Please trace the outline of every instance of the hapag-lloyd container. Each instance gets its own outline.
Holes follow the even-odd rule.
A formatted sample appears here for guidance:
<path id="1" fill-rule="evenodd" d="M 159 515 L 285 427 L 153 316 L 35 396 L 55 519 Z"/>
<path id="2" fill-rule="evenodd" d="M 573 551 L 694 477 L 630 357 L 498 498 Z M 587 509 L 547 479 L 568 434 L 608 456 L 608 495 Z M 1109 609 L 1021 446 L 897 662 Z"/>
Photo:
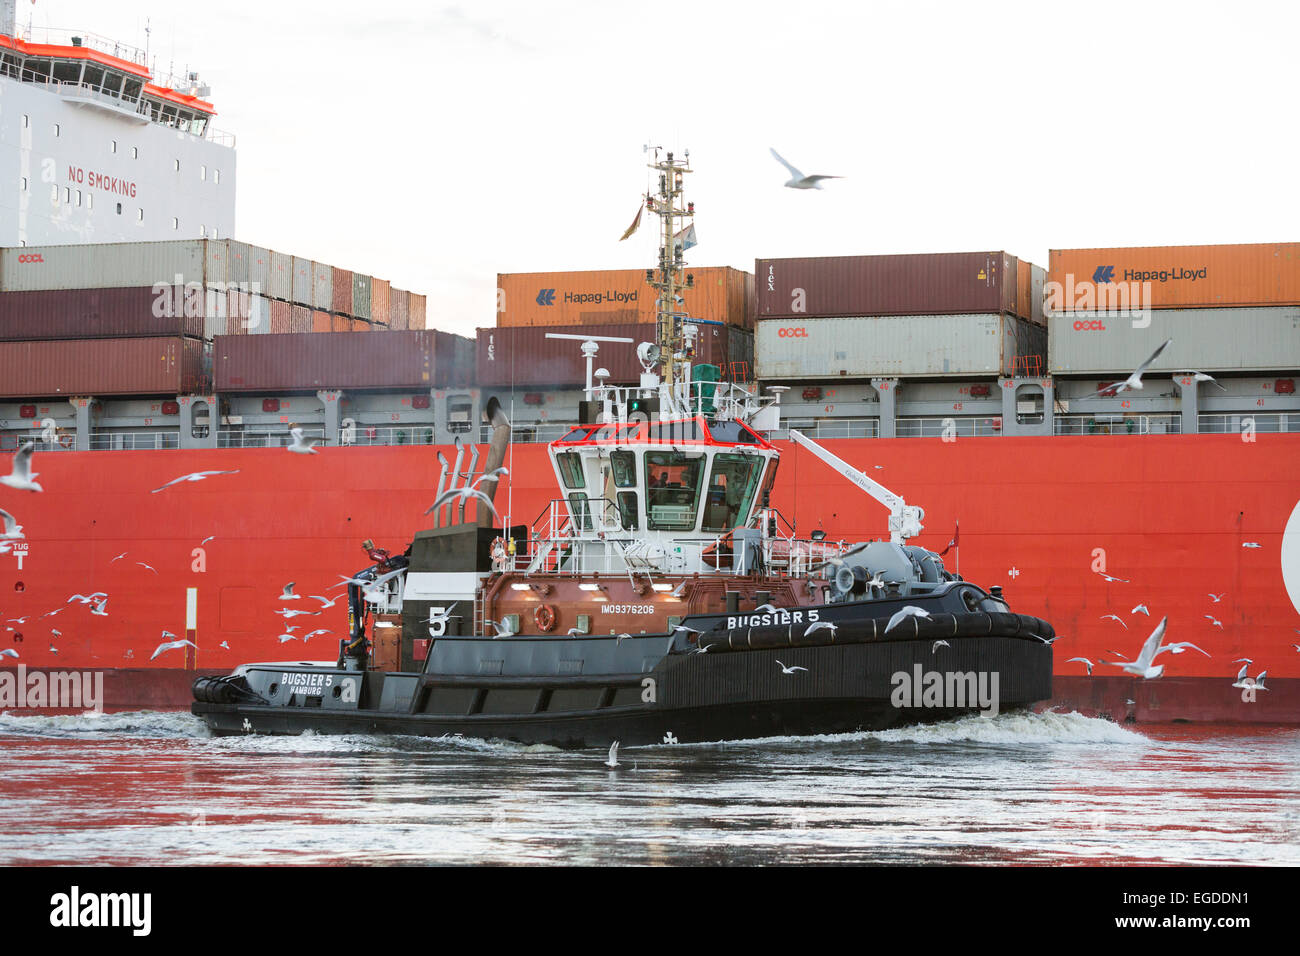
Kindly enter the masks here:
<path id="1" fill-rule="evenodd" d="M 581 351 L 581 342 L 571 339 L 549 339 L 546 334 L 595 334 L 590 326 L 537 326 L 479 329 L 477 335 L 477 381 L 480 386 L 498 387 L 577 386 L 586 384 L 586 361 Z M 605 368 L 610 374 L 607 380 L 610 384 L 636 384 L 643 368 L 636 357 L 637 344 L 655 339 L 656 327 L 651 323 L 601 326 L 596 332 L 602 336 L 631 338 L 631 343 L 600 343 L 592 368 Z M 746 363 L 751 371 L 753 366 L 753 332 L 720 323 L 697 324 L 698 332 L 693 362 L 718 365 L 729 373 L 732 363 Z"/>
<path id="2" fill-rule="evenodd" d="M 1017 357 L 1045 357 L 1047 332 L 1043 327 L 1005 313 L 800 318 L 760 320 L 755 343 L 757 376 L 761 381 L 786 380 L 803 381 L 902 375 L 927 376 L 1012 375 Z"/>
<path id="3" fill-rule="evenodd" d="M 291 334 L 269 337 L 226 336 L 216 340 L 213 364 L 216 390 L 224 392 L 281 391 L 308 391 L 320 388 L 420 388 L 464 384 L 473 368 L 465 369 L 464 348 L 469 342 L 461 337 L 429 330 L 397 332 L 381 335 L 355 335 L 350 332 Z"/>
<path id="4" fill-rule="evenodd" d="M 498 327 L 633 324 L 654 321 L 657 314 L 656 291 L 647 283 L 645 269 L 507 274 L 498 274 Z M 738 327 L 752 327 L 751 308 L 752 278 L 747 272 L 727 267 L 688 267 L 685 271 L 694 278 L 693 288 L 682 290 L 680 309 L 692 318 L 721 322 Z"/>
<path id="5" fill-rule="evenodd" d="M 1300 243 L 1290 243 L 1050 250 L 1048 306 L 1052 312 L 1106 310 L 1107 306 L 1098 303 L 1097 296 L 1118 293 L 1118 283 L 1149 283 L 1150 301 L 1143 305 L 1150 308 L 1205 308 L 1300 305 Z"/>
<path id="6" fill-rule="evenodd" d="M 969 253 L 854 256 L 756 260 L 754 281 L 757 318 L 761 322 L 764 318 L 958 314 L 1032 313 L 1032 309 L 1018 302 L 1018 260 L 1004 252 L 975 252 Z"/>
<path id="7" fill-rule="evenodd" d="M 0 398 L 33 398 L 94 395 L 179 395 L 210 391 L 211 382 L 208 346 L 201 339 L 174 337 L 157 337 L 11 342 L 0 343 Z"/>
<path id="8" fill-rule="evenodd" d="M 204 337 L 206 317 L 211 311 L 205 296 L 196 293 L 187 304 L 183 289 L 178 299 L 173 286 L 169 286 L 160 294 L 151 287 L 57 290 L 0 293 L 0 340 L 31 340 L 176 336 Z M 223 298 L 219 315 L 225 315 Z"/>
<path id="9" fill-rule="evenodd" d="M 1049 369 L 1052 374 L 1125 376 L 1167 339 L 1172 340 L 1143 376 L 1149 386 L 1153 374 L 1189 369 L 1211 373 L 1234 371 L 1291 371 L 1300 368 L 1300 306 L 1185 309 L 1151 309 L 1137 315 L 1074 312 L 1054 313 L 1049 320 Z M 1207 392 L 1218 392 L 1210 385 Z"/>
<path id="10" fill-rule="evenodd" d="M 71 289 L 142 287 L 179 282 L 212 285 L 230 281 L 227 240 L 196 239 L 153 242 L 14 247 L 0 250 L 0 291 L 31 291 Z"/>

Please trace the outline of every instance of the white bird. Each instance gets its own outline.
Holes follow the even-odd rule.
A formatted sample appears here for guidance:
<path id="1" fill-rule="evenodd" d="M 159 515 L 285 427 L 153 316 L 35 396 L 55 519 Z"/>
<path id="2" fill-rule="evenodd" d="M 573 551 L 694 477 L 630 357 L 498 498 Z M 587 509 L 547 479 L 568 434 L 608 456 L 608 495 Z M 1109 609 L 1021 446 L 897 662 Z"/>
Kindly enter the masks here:
<path id="1" fill-rule="evenodd" d="M 20 490 L 27 490 L 35 492 L 43 491 L 42 487 L 33 480 L 39 474 L 31 471 L 31 462 L 35 445 L 29 441 L 13 456 L 11 474 L 4 476 L 0 476 L 0 484 Z"/>
<path id="2" fill-rule="evenodd" d="M 1058 635 L 1051 638 L 1045 638 L 1038 635 L 1031 634 L 1030 636 L 1038 640 L 1046 645 L 1050 646 L 1060 639 Z"/>
<path id="3" fill-rule="evenodd" d="M 312 446 L 319 443 L 323 440 L 318 437 L 306 437 L 302 428 L 291 428 L 290 431 L 293 441 L 287 448 L 288 451 L 299 454 L 318 454 Z"/>
<path id="4" fill-rule="evenodd" d="M 1204 615 L 1205 618 L 1211 621 L 1211 625 L 1219 627 L 1220 629 L 1224 629 L 1222 623 L 1211 615 L 1206 614 L 1208 615 Z"/>
<path id="5" fill-rule="evenodd" d="M 168 630 L 162 630 L 160 637 L 170 637 L 174 638 L 177 636 Z"/>
<path id="6" fill-rule="evenodd" d="M 363 588 L 375 588 L 385 583 L 396 576 L 405 572 L 406 568 L 400 568 L 378 576 L 372 579 L 367 579 L 351 577 L 343 575 L 339 576 L 344 583 L 350 584 L 354 584 Z"/>
<path id="7" fill-rule="evenodd" d="M 833 622 L 825 621 L 818 621 L 809 625 L 803 633 L 807 636 L 819 630 L 829 630 L 833 636 L 837 630 L 837 626 Z"/>
<path id="8" fill-rule="evenodd" d="M 778 613 L 780 609 L 769 603 L 756 607 L 754 613 L 766 613 L 770 614 L 774 613 Z"/>
<path id="9" fill-rule="evenodd" d="M 215 539 L 216 535 L 210 535 L 201 541 L 199 546 L 201 547 L 205 545 L 210 541 Z"/>
<path id="10" fill-rule="evenodd" d="M 789 188 L 798 189 L 822 189 L 821 180 L 844 177 L 825 175 L 814 175 L 806 176 L 783 158 L 774 148 L 770 148 L 771 155 L 788 170 L 792 178 L 783 185 Z"/>
<path id="11" fill-rule="evenodd" d="M 97 599 L 108 597 L 106 592 L 95 592 L 88 596 L 78 593 L 69 597 L 65 604 L 76 601 L 82 604 L 90 604 L 95 603 Z"/>
<path id="12" fill-rule="evenodd" d="M 107 616 L 106 610 L 107 598 L 92 607 L 91 614 L 98 616 Z"/>
<path id="13" fill-rule="evenodd" d="M 1226 391 L 1226 388 L 1219 383 L 1211 376 L 1205 373 L 1194 370 L 1176 370 L 1175 375 L 1189 375 L 1197 382 L 1210 382 L 1221 389 Z"/>
<path id="14" fill-rule="evenodd" d="M 19 653 L 11 648 L 0 649 L 0 656 L 6 657 L 17 658 L 19 657 Z"/>
<path id="15" fill-rule="evenodd" d="M 509 473 L 507 467 L 498 467 L 490 472 L 486 472 L 478 478 L 472 483 L 471 487 L 475 487 L 483 481 L 493 479 Z"/>
<path id="16" fill-rule="evenodd" d="M 314 616 L 322 613 L 318 611 L 307 611 L 281 608 L 273 612 L 280 615 L 287 620 L 297 616 Z"/>
<path id="17" fill-rule="evenodd" d="M 1240 659 L 1236 659 L 1232 662 L 1237 663 L 1253 664 L 1253 659 L 1247 658 L 1242 658 Z"/>
<path id="18" fill-rule="evenodd" d="M 197 650 L 197 646 L 191 640 L 184 639 L 162 643 L 156 648 L 150 660 L 157 658 L 163 652 L 188 646 L 193 647 Z M 166 635 L 170 632 L 163 632 Z"/>
<path id="19" fill-rule="evenodd" d="M 891 617 L 885 629 L 884 633 L 888 633 L 895 627 L 908 617 L 914 617 L 930 619 L 931 615 L 928 612 L 921 608 L 913 606 L 906 606 Z"/>
<path id="20" fill-rule="evenodd" d="M 939 640 L 934 642 L 932 646 L 932 654 L 937 653 L 938 647 L 952 647 L 947 641 L 943 640 Z"/>
<path id="21" fill-rule="evenodd" d="M 292 634 L 285 633 L 278 635 L 279 642 L 282 644 L 288 641 L 296 639 Z"/>
<path id="22" fill-rule="evenodd" d="M 227 641 L 223 641 L 219 643 L 219 647 L 229 650 L 230 649 Z"/>
<path id="23" fill-rule="evenodd" d="M 212 476 L 234 474 L 239 473 L 237 469 L 228 471 L 213 470 L 196 472 L 181 476 L 153 490 L 151 493 L 157 493 L 173 485 L 183 482 L 195 482 L 200 481 Z"/>
<path id="24" fill-rule="evenodd" d="M 1145 604 L 1140 604 L 1132 609 L 1131 614 L 1135 614 L 1140 613 L 1148 615 L 1150 614 L 1149 610 Z"/>
<path id="25" fill-rule="evenodd" d="M 1093 668 L 1093 662 L 1089 659 L 1081 657 L 1069 658 L 1067 662 L 1083 662 L 1086 666 L 1088 675 L 1091 676 Z"/>
<path id="26" fill-rule="evenodd" d="M 449 489 L 437 497 L 434 502 L 426 511 L 426 515 L 432 512 L 451 499 L 459 497 L 463 501 L 474 498 L 491 511 L 494 517 L 499 517 L 491 499 L 483 492 L 476 489 L 472 486 Z"/>
<path id="27" fill-rule="evenodd" d="M 322 602 L 322 610 L 332 607 L 337 603 L 337 599 L 331 600 L 327 597 L 316 595 L 308 595 L 312 598 Z"/>
<path id="28" fill-rule="evenodd" d="M 488 620 L 484 623 L 492 625 L 497 632 L 495 637 L 499 638 L 504 637 L 508 638 L 514 636 L 516 632 L 504 622 L 492 620 Z"/>
<path id="29" fill-rule="evenodd" d="M 616 645 L 621 643 L 624 639 L 629 639 L 633 636 L 630 633 L 624 632 L 618 634 L 616 638 Z"/>
<path id="30" fill-rule="evenodd" d="M 1213 603 L 1220 603 L 1223 597 L 1227 595 L 1225 591 L 1224 593 L 1216 596 L 1214 593 L 1209 593 L 1209 595 L 1212 599 Z"/>
<path id="31" fill-rule="evenodd" d="M 14 619 L 7 619 L 9 622 L 21 624 L 25 623 L 29 617 L 26 615 L 22 616 L 22 617 Z"/>
<path id="32" fill-rule="evenodd" d="M 612 768 L 618 767 L 620 765 L 617 759 L 617 752 L 619 745 L 619 741 L 615 740 L 610 746 L 608 756 L 605 762 L 606 765 Z"/>
<path id="33" fill-rule="evenodd" d="M 281 600 L 300 599 L 300 596 L 293 593 L 295 582 L 289 582 L 284 587 L 279 599 Z"/>
<path id="34" fill-rule="evenodd" d="M 1177 642 L 1160 647 L 1157 652 L 1157 656 L 1165 651 L 1169 651 L 1175 655 L 1183 653 L 1189 648 L 1196 650 L 1208 657 L 1212 656 L 1198 646 L 1191 642 Z"/>
<path id="35" fill-rule="evenodd" d="M 1085 397 L 1087 398 L 1099 396 L 1104 393 L 1109 397 L 1120 393 L 1126 390 L 1141 390 L 1143 386 L 1141 379 L 1142 375 L 1172 341 L 1172 339 L 1167 339 L 1123 382 L 1103 388 Z"/>
<path id="36" fill-rule="evenodd" d="M 147 563 L 138 561 L 137 565 L 141 566 L 147 569 L 156 574 L 158 573 L 155 568 L 148 564 Z"/>
<path id="37" fill-rule="evenodd" d="M 783 674 L 790 675 L 800 671 L 808 672 L 808 668 L 800 666 L 785 666 L 782 661 L 776 660 L 776 663 L 781 667 Z"/>
<path id="38" fill-rule="evenodd" d="M 674 632 L 683 631 L 697 634 L 702 633 L 702 631 L 693 627 L 682 624 L 679 624 L 674 627 Z"/>
<path id="39" fill-rule="evenodd" d="M 49 651 L 57 655 L 58 651 L 56 647 L 51 642 L 49 646 Z"/>
<path id="40" fill-rule="evenodd" d="M 1246 689 L 1251 689 L 1268 690 L 1264 683 L 1267 671 L 1261 671 L 1257 678 L 1252 679 L 1247 674 L 1247 666 L 1244 664 L 1237 676 L 1236 681 L 1231 686 L 1235 688 Z"/>
<path id="41" fill-rule="evenodd" d="M 575 626 L 570 628 L 567 632 L 567 636 L 579 636 L 583 633 L 581 629 Z"/>
<path id="42" fill-rule="evenodd" d="M 1097 572 L 1102 578 L 1109 582 L 1131 583 L 1128 579 L 1122 579 L 1108 575 L 1102 572 Z"/>
<path id="43" fill-rule="evenodd" d="M 127 556 L 129 552 L 124 552 L 110 560 L 110 564 L 122 559 Z"/>
<path id="44" fill-rule="evenodd" d="M 25 537 L 21 526 L 17 524 L 15 518 L 6 510 L 0 508 L 0 517 L 3 521 L 4 529 L 4 533 L 0 535 L 0 539 L 9 540 L 17 540 Z"/>
<path id="45" fill-rule="evenodd" d="M 1254 549 L 1262 548 L 1262 545 L 1256 542 L 1244 542 L 1242 545 L 1243 548 L 1256 548 Z"/>
<path id="46" fill-rule="evenodd" d="M 1153 665 L 1153 661 L 1160 647 L 1161 641 L 1164 635 L 1167 621 L 1167 615 L 1159 623 L 1145 642 L 1136 660 L 1132 662 L 1112 662 L 1102 661 L 1098 662 L 1112 666 L 1120 666 L 1124 671 L 1146 679 L 1152 679 L 1157 678 L 1163 673 L 1164 665 Z"/>
<path id="47" fill-rule="evenodd" d="M 1107 619 L 1112 619 L 1120 623 L 1127 629 L 1127 625 L 1124 620 L 1117 615 L 1112 613 L 1113 614 L 1102 615 L 1100 619 L 1104 620 Z"/>
<path id="48" fill-rule="evenodd" d="M 325 634 L 331 633 L 330 629 L 317 629 L 303 636 L 303 640 L 304 642 L 315 636 Z"/>

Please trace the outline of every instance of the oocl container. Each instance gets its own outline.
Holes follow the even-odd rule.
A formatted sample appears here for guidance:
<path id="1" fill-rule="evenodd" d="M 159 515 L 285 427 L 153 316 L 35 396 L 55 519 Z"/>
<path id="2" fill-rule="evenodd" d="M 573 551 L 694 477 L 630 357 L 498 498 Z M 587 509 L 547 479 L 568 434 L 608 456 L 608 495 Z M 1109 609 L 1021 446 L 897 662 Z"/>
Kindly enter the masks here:
<path id="1" fill-rule="evenodd" d="M 14 247 L 0 250 L 0 291 L 29 291 L 104 288 L 145 287 L 161 283 L 195 283 L 211 285 L 229 282 L 228 240 L 197 240 Z"/>

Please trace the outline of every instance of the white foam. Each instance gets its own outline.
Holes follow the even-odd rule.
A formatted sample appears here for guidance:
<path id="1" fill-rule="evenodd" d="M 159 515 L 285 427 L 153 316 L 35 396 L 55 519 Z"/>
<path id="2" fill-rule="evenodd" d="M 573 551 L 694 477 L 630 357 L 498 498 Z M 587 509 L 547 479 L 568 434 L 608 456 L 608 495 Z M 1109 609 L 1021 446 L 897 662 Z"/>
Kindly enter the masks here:
<path id="1" fill-rule="evenodd" d="M 50 715 L 29 715 L 0 711 L 0 735 L 71 737 L 89 735 L 176 738 L 206 738 L 209 734 L 204 722 L 190 713 L 181 711 L 137 711 L 114 713 L 102 713 L 87 711 L 80 714 Z"/>

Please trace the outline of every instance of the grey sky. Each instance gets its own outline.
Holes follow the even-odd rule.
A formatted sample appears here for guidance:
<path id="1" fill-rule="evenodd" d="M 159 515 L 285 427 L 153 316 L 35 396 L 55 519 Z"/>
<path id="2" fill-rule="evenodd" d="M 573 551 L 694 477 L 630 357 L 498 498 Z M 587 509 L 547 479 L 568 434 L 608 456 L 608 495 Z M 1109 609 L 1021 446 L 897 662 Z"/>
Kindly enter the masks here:
<path id="1" fill-rule="evenodd" d="M 647 183 L 642 144 L 691 150 L 699 242 L 688 262 L 752 269 L 755 257 L 1003 249 L 1046 266 L 1048 248 L 1296 240 L 1300 135 L 1294 108 L 1300 5 L 1288 3 L 777 3 L 660 5 L 587 2 L 341 3 L 226 0 L 218 7 L 147 0 L 40 0 L 19 7 L 23 24 L 78 29 L 143 45 L 146 16 L 159 68 L 197 69 L 212 87 L 218 126 L 238 135 L 238 238 L 373 274 L 429 296 L 430 323 L 462 334 L 494 322 L 496 272 L 641 267 L 653 262 L 653 229 L 619 244 Z M 802 171 L 843 175 L 820 192 L 782 189 L 787 173 L 767 152 L 772 145 Z"/>

